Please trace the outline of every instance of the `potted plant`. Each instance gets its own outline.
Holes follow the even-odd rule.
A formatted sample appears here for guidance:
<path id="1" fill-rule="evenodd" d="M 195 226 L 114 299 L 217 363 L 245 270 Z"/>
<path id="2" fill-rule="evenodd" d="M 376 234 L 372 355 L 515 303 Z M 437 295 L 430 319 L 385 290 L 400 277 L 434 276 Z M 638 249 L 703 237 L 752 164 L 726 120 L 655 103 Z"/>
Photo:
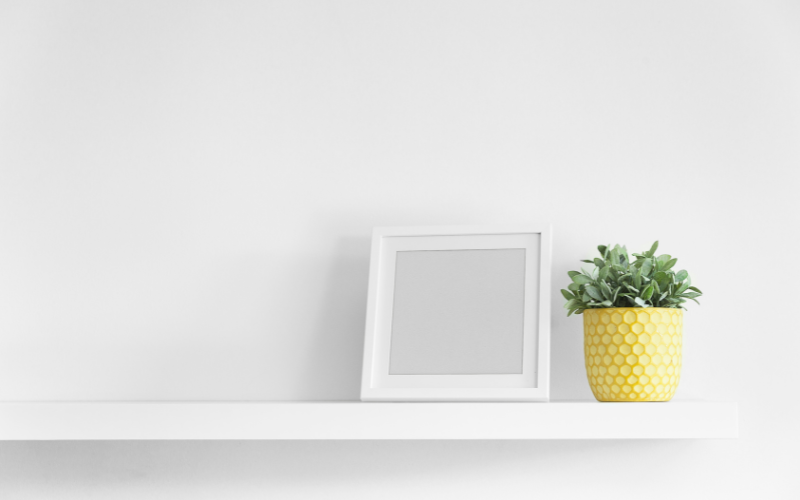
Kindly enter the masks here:
<path id="1" fill-rule="evenodd" d="M 692 285 L 688 271 L 673 271 L 677 260 L 669 255 L 655 255 L 658 245 L 657 240 L 649 250 L 641 254 L 632 253 L 633 262 L 624 246 L 597 246 L 602 258 L 581 261 L 594 265 L 593 269 L 568 272 L 572 282 L 562 293 L 567 301 L 565 305 L 569 316 L 575 313 L 584 315 L 584 342 L 587 376 L 594 396 L 600 401 L 669 401 L 673 396 L 680 380 L 682 353 L 683 306 L 688 300 L 696 301 L 703 293 Z"/>

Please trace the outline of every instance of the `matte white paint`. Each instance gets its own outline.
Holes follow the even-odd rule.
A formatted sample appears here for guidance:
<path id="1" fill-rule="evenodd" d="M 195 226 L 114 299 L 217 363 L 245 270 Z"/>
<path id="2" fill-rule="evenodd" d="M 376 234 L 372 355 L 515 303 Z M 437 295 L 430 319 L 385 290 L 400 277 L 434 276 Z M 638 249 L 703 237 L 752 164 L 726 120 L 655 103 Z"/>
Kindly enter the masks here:
<path id="1" fill-rule="evenodd" d="M 551 230 L 548 226 L 519 225 L 515 226 L 461 226 L 377 227 L 373 232 L 362 373 L 361 400 L 366 401 L 545 401 L 549 398 L 550 319 L 550 271 L 552 240 Z M 451 251 L 494 252 L 500 250 L 524 250 L 525 262 L 517 271 L 521 287 L 521 342 L 516 353 L 521 359 L 520 370 L 515 373 L 482 372 L 470 374 L 459 373 L 437 374 L 396 374 L 391 371 L 399 307 L 401 326 L 418 321 L 406 315 L 427 315 L 424 311 L 404 311 L 405 299 L 397 297 L 398 282 L 405 283 L 407 277 L 399 274 L 412 271 L 398 262 L 406 252 L 445 252 L 440 255 L 453 260 Z M 481 321 L 498 323 L 506 319 L 495 317 L 513 314 L 512 310 L 491 308 L 483 311 Z M 494 335 L 492 326 L 484 326 L 473 334 L 491 337 L 483 341 L 490 344 Z M 462 297 L 458 310 L 468 307 L 476 309 L 478 305 L 466 306 L 470 301 L 479 300 L 488 303 L 488 298 Z M 449 315 L 455 307 L 451 305 L 439 305 L 432 315 Z M 417 282 L 415 294 L 425 295 L 424 287 L 430 286 L 430 279 Z M 479 320 L 460 310 L 460 322 Z M 402 354 L 429 356 L 427 348 Z M 441 325 L 454 322 L 450 317 L 438 318 Z M 494 263 L 490 273 L 505 272 Z M 440 357 L 448 354 L 448 349 L 439 349 Z M 475 288 L 473 284 L 463 282 L 462 287 Z"/>
<path id="2" fill-rule="evenodd" d="M 798 340 L 794 299 L 800 272 L 794 262 L 800 224 L 800 13 L 796 1 L 575 2 L 493 1 L 164 2 L 0 2 L 0 400 L 352 400 L 359 399 L 370 229 L 375 226 L 552 222 L 554 229 L 551 396 L 556 399 L 591 399 L 583 365 L 581 318 L 565 318 L 557 295 L 567 275 L 602 242 L 645 250 L 656 238 L 707 295 L 685 314 L 684 368 L 677 398 L 740 401 L 740 440 L 358 442 L 0 443 L 0 497 L 19 499 L 244 499 L 571 498 L 616 499 L 646 491 L 649 499 L 780 498 L 797 489 L 798 407 L 794 385 Z M 624 489 L 594 487 L 625 474 Z"/>
<path id="3" fill-rule="evenodd" d="M 737 404 L 720 402 L 678 402 L 671 404 L 607 404 L 571 401 L 544 403 L 365 403 L 357 402 L 229 403 L 0 403 L 0 440 L 350 440 L 379 439 L 383 440 L 454 439 L 482 440 L 493 439 L 664 439 L 687 438 L 734 438 L 738 436 Z"/>

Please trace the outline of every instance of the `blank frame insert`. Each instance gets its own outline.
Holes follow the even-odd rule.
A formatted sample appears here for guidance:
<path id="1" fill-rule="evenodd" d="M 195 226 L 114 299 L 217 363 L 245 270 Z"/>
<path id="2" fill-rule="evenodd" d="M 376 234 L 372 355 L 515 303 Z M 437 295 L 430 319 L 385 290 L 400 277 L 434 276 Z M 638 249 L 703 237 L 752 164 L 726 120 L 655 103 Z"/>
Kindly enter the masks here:
<path id="1" fill-rule="evenodd" d="M 522 374 L 526 249 L 507 249 L 404 251 L 397 252 L 396 259 L 394 298 L 390 343 L 389 375 L 439 375 Z"/>

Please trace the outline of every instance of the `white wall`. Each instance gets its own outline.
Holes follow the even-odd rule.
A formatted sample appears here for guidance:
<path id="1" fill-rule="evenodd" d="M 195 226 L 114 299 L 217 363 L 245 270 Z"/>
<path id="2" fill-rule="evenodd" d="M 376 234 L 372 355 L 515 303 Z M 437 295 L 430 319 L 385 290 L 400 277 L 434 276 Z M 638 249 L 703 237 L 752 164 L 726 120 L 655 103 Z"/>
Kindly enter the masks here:
<path id="1" fill-rule="evenodd" d="M 588 493 L 599 498 L 705 498 L 725 494 L 754 498 L 796 489 L 798 431 L 796 299 L 800 172 L 800 8 L 793 2 L 143 2 L 1 2 L 0 7 L 0 400 L 335 400 L 358 398 L 370 230 L 373 225 L 551 222 L 555 228 L 554 298 L 571 270 L 600 243 L 624 243 L 635 251 L 660 238 L 663 251 L 677 256 L 707 297 L 688 311 L 680 397 L 740 401 L 741 439 L 734 441 L 614 442 L 0 443 L 0 498 L 400 498 L 573 497 Z M 591 397 L 582 367 L 581 318 L 564 318 L 560 299 L 554 301 L 552 391 L 556 399 Z"/>

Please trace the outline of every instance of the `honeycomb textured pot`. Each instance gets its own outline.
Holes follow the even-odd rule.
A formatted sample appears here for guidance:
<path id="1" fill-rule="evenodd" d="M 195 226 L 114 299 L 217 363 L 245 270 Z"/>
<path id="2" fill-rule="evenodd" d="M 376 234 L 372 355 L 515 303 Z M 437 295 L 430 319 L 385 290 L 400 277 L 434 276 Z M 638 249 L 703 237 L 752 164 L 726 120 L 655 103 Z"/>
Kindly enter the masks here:
<path id="1" fill-rule="evenodd" d="M 598 401 L 640 402 L 645 401 L 669 401 L 673 396 L 679 383 L 682 358 L 682 339 L 683 313 L 682 309 L 660 308 L 608 308 L 604 309 L 589 309 L 584 311 L 584 344 L 587 375 L 592 392 Z"/>

